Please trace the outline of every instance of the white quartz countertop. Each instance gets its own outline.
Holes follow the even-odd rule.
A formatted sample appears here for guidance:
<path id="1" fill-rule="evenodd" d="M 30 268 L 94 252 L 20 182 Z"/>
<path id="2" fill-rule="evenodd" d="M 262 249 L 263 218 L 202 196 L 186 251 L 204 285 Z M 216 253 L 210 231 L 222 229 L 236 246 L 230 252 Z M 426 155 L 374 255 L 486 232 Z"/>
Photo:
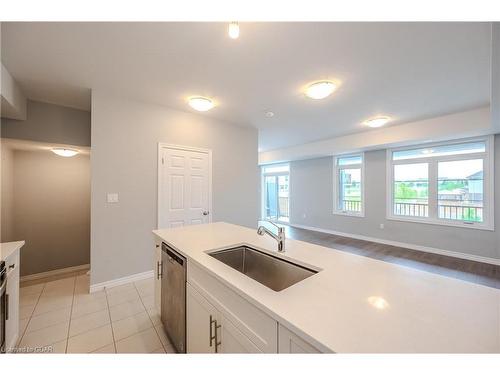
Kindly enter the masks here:
<path id="1" fill-rule="evenodd" d="M 163 241 L 204 268 L 232 289 L 267 313 L 283 325 L 322 350 L 345 353 L 356 352 L 390 353 L 405 352 L 438 352 L 449 353 L 489 352 L 500 353 L 500 290 L 336 250 L 295 240 L 286 239 L 286 253 L 280 254 L 276 252 L 277 242 L 268 236 L 258 236 L 256 230 L 221 222 L 216 223 L 152 231 Z M 286 259 L 321 270 L 316 274 L 280 292 L 276 292 L 209 256 L 206 252 L 242 244 L 247 244 Z M 381 309 L 368 302 L 375 297 L 376 305 L 382 305 L 380 297 L 388 304 Z"/>
<path id="2" fill-rule="evenodd" d="M 10 255 L 21 248 L 25 243 L 25 241 L 14 241 L 16 242 L 12 242 L 0 243 L 0 259 L 1 261 L 5 261 Z"/>

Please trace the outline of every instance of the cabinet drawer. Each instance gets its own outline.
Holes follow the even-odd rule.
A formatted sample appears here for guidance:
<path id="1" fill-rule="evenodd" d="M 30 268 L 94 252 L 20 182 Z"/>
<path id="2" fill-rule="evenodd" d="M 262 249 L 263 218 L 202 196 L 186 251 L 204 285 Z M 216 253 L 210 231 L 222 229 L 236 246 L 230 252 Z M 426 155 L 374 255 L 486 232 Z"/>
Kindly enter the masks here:
<path id="1" fill-rule="evenodd" d="M 192 262 L 188 262 L 188 282 L 213 303 L 216 308 L 224 314 L 225 318 L 229 320 L 264 353 L 277 353 L 277 343 L 278 323 L 273 319 L 227 287 L 207 272 Z"/>

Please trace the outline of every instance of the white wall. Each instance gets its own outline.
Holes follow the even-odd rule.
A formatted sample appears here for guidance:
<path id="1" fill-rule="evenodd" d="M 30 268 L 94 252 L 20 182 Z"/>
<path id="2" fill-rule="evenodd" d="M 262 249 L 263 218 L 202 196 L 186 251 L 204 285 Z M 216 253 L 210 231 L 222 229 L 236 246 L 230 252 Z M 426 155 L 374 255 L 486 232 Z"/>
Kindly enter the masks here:
<path id="1" fill-rule="evenodd" d="M 480 257 L 500 260 L 500 230 L 491 231 L 389 220 L 386 219 L 386 150 L 381 150 L 365 152 L 365 217 L 357 217 L 337 215 L 333 215 L 333 157 L 328 157 L 290 162 L 290 224 L 295 224 L 346 233 L 434 248 Z M 500 135 L 496 135 L 495 140 L 495 191 L 500 192 Z M 497 228 L 500 218 L 500 205 L 497 203 L 495 208 L 496 224 Z M 384 224 L 385 229 L 381 230 L 379 224 Z M 499 195 L 495 194 L 497 202 Z"/>
<path id="2" fill-rule="evenodd" d="M 23 120 L 25 120 L 27 115 L 27 100 L 20 88 L 3 64 L 0 64 L 1 66 L 0 92 L 1 102 L 1 117 Z"/>
<path id="3" fill-rule="evenodd" d="M 151 231 L 157 227 L 157 152 L 158 142 L 206 148 L 213 150 L 213 221 L 225 221 L 255 227 L 258 216 L 258 196 L 259 176 L 257 164 L 257 133 L 256 129 L 239 127 L 199 115 L 132 100 L 98 90 L 92 92 L 92 145 L 91 159 L 92 181 L 91 248 L 91 285 L 147 271 L 152 269 L 154 241 Z M 115 192 L 119 194 L 119 204 L 106 204 L 106 192 Z"/>

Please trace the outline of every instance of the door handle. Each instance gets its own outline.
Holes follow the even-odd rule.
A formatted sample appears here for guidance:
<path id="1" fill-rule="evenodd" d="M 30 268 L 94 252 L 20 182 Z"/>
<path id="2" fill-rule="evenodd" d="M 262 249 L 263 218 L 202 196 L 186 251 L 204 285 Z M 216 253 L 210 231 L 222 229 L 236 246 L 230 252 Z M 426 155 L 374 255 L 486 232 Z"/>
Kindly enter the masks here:
<path id="1" fill-rule="evenodd" d="M 6 294 L 6 299 L 5 306 L 6 310 L 5 315 L 5 320 L 9 320 L 9 294 Z"/>
<path id="2" fill-rule="evenodd" d="M 218 334 L 218 329 L 222 326 L 217 324 L 217 320 L 215 320 L 215 353 L 218 353 L 218 348 L 221 344 L 221 341 L 219 341 Z"/>
<path id="3" fill-rule="evenodd" d="M 214 322 L 216 325 L 216 320 L 213 319 L 212 315 L 210 315 L 209 320 L 209 324 L 210 328 L 209 333 L 209 344 L 211 348 L 213 344 L 212 345 L 213 340 L 216 340 L 216 335 L 213 334 L 213 331 L 212 326 Z"/>
<path id="4" fill-rule="evenodd" d="M 209 211 L 204 211 L 201 213 L 205 216 L 209 215 Z"/>

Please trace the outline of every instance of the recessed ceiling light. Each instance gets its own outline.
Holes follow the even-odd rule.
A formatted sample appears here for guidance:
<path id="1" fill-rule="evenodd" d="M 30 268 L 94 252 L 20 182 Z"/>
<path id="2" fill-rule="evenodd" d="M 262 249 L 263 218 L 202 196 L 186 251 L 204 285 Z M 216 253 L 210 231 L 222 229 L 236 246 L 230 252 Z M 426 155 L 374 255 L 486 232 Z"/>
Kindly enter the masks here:
<path id="1" fill-rule="evenodd" d="M 274 116 L 274 112 L 270 111 L 266 111 L 268 112 L 265 112 L 265 116 L 268 118 L 270 118 Z"/>
<path id="2" fill-rule="evenodd" d="M 67 157 L 71 157 L 76 155 L 77 153 L 78 155 L 78 151 L 73 149 L 59 148 L 52 148 L 52 150 L 51 151 L 60 156 Z"/>
<path id="3" fill-rule="evenodd" d="M 364 121 L 363 124 L 370 127 L 375 128 L 381 127 L 387 124 L 391 119 L 390 117 L 386 116 L 378 116 Z"/>
<path id="4" fill-rule="evenodd" d="M 190 97 L 188 100 L 189 105 L 194 109 L 202 112 L 207 111 L 213 108 L 215 105 L 211 99 L 204 97 L 198 96 L 194 96 L 196 97 Z"/>
<path id="5" fill-rule="evenodd" d="M 305 95 L 312 99 L 324 99 L 330 95 L 336 90 L 337 86 L 333 81 L 318 81 L 310 84 L 305 90 Z"/>
<path id="6" fill-rule="evenodd" d="M 229 37 L 233 39 L 237 39 L 239 36 L 240 31 L 238 22 L 231 22 L 228 27 L 228 33 Z"/>
<path id="7" fill-rule="evenodd" d="M 389 307 L 389 305 L 387 301 L 383 298 L 378 296 L 372 296 L 368 298 L 368 302 L 374 307 L 377 309 L 382 310 L 383 310 Z"/>

